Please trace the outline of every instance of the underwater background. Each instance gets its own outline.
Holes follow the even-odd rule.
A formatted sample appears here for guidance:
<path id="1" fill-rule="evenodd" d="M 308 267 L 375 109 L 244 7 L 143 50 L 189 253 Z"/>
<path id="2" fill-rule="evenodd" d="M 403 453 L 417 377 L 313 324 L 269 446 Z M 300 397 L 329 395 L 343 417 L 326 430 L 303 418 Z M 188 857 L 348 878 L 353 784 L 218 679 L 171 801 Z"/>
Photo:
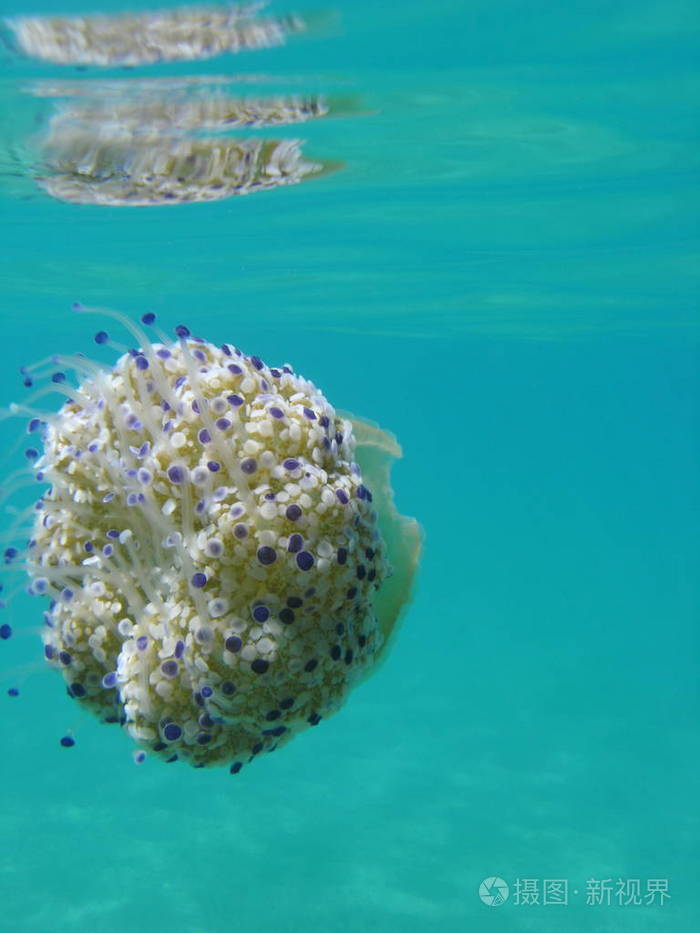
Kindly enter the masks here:
<path id="1" fill-rule="evenodd" d="M 230 341 L 276 365 L 289 361 L 337 406 L 373 420 L 397 435 L 405 453 L 392 472 L 397 506 L 422 522 L 425 547 L 418 587 L 388 661 L 351 696 L 343 712 L 236 775 L 150 761 L 136 768 L 129 738 L 84 714 L 41 660 L 41 607 L 8 575 L 5 617 L 15 636 L 0 643 L 2 751 L 0 755 L 0 930 L 15 933 L 172 930 L 181 933 L 339 931 L 568 931 L 685 933 L 699 928 L 698 543 L 699 470 L 697 105 L 700 10 L 685 0 L 661 3 L 405 2 L 395 7 L 357 0 L 315 11 L 313 28 L 284 45 L 201 62 L 80 71 L 2 52 L 1 406 L 23 397 L 20 366 L 61 351 L 111 360 L 91 339 L 100 321 L 72 314 L 72 301 L 118 308 L 133 318 L 152 310 L 167 329 L 183 321 L 214 342 Z M 319 94 L 333 102 L 327 118 L 275 129 L 274 138 L 304 139 L 304 154 L 332 163 L 335 170 L 303 183 L 214 202 L 137 208 L 79 205 L 53 199 L 37 185 L 33 153 L 54 101 L 31 90 L 43 82 L 165 78 L 222 75 L 237 94 Z M 1 0 L 2 15 L 90 13 L 92 3 L 48 0 L 31 12 L 16 0 Z M 6 476 L 22 466 L 23 424 L 11 419 L 0 424 Z M 509 884 L 509 898 L 498 907 L 479 897 L 480 883 L 494 876 Z M 542 903 L 546 879 L 568 881 L 568 903 Z M 641 903 L 624 903 L 615 893 L 618 880 L 640 879 Z M 590 903 L 596 881 L 611 883 L 610 903 Z M 68 729 L 76 738 L 72 749 L 58 745 Z"/>

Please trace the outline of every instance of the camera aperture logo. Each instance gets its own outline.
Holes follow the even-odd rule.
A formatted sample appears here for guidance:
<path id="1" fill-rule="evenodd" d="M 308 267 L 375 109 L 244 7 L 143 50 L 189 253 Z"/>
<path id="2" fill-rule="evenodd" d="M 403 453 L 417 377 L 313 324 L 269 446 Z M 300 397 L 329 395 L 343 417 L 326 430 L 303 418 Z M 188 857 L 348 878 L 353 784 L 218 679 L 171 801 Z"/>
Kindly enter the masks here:
<path id="1" fill-rule="evenodd" d="M 479 886 L 479 895 L 483 903 L 493 907 L 500 906 L 505 903 L 509 895 L 509 886 L 502 878 L 494 876 L 484 879 Z"/>

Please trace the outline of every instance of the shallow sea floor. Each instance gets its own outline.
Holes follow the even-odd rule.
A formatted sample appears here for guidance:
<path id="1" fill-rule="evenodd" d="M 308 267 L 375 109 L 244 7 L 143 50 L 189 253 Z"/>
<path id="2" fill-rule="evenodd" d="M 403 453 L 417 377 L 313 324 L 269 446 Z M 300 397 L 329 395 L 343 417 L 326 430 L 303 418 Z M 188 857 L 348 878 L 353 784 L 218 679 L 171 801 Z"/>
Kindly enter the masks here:
<path id="1" fill-rule="evenodd" d="M 397 434 L 405 453 L 393 472 L 397 504 L 425 528 L 425 552 L 418 589 L 391 655 L 340 714 L 237 775 L 133 761 L 127 736 L 90 720 L 41 661 L 41 605 L 19 591 L 3 611 L 16 632 L 1 648 L 0 866 L 1 928 L 21 933 L 172 929 L 181 933 L 340 931 L 534 931 L 684 933 L 700 926 L 698 837 L 698 514 L 700 483 L 697 282 L 697 57 L 700 17 L 691 3 L 568 4 L 404 3 L 396 13 L 362 0 L 328 8 L 314 32 L 283 47 L 197 64 L 105 73 L 114 81 L 189 75 L 245 76 L 239 93 L 318 93 L 340 101 L 334 117 L 278 131 L 280 138 L 303 138 L 308 155 L 343 165 L 336 171 L 298 185 L 212 203 L 138 209 L 79 206 L 52 200 L 33 182 L 32 152 L 54 104 L 27 89 L 59 80 L 93 82 L 102 72 L 59 68 L 6 55 L 1 126 L 3 211 L 0 405 L 22 397 L 19 366 L 60 351 L 110 358 L 92 343 L 93 321 L 70 314 L 71 301 L 158 314 L 164 328 L 188 322 L 210 340 L 233 342 L 273 364 L 288 361 L 321 387 L 333 405 L 370 418 Z M 6 475 L 22 465 L 21 423 L 0 423 Z M 568 904 L 523 903 L 527 881 L 543 898 L 546 880 L 568 881 Z M 498 908 L 479 899 L 479 884 L 494 875 L 509 883 L 509 900 Z M 640 882 L 642 904 L 619 904 L 618 880 Z M 597 882 L 610 881 L 610 905 L 586 903 Z M 647 903 L 650 882 L 667 882 L 668 898 Z M 65 13 L 56 0 L 47 0 L 38 12 Z M 28 11 L 2 0 L 3 15 Z M 69 728 L 77 745 L 58 747 Z"/>

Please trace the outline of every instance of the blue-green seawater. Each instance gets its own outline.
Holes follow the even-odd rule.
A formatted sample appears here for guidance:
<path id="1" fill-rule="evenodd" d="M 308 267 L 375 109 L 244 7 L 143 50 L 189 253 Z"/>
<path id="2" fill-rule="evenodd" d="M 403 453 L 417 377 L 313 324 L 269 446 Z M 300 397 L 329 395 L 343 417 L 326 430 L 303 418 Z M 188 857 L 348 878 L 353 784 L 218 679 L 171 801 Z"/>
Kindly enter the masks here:
<path id="1" fill-rule="evenodd" d="M 267 76 L 244 93 L 317 93 L 354 101 L 336 116 L 270 134 L 305 139 L 309 155 L 342 163 L 340 170 L 302 184 L 214 203 L 137 209 L 77 206 L 52 200 L 37 187 L 23 148 L 42 125 L 51 103 L 25 93 L 33 81 L 90 80 L 103 75 L 4 56 L 2 87 L 1 405 L 23 397 L 18 366 L 60 351 L 110 359 L 91 339 L 101 322 L 71 314 L 70 302 L 115 307 L 132 316 L 155 310 L 165 328 L 184 321 L 213 341 L 230 341 L 274 364 L 288 361 L 319 385 L 333 404 L 370 418 L 398 435 L 405 454 L 393 471 L 397 504 L 425 528 L 425 549 L 418 586 L 390 658 L 336 716 L 237 774 L 148 761 L 137 768 L 126 736 L 89 718 L 41 661 L 41 606 L 10 576 L 5 618 L 16 632 L 1 648 L 0 930 L 9 933 L 225 933 L 489 932 L 689 933 L 700 928 L 698 790 L 698 538 L 699 472 L 697 104 L 700 13 L 690 1 L 550 4 L 518 0 L 384 4 L 347 0 L 326 8 L 315 31 L 282 47 L 202 63 L 106 72 L 114 80 L 177 75 Z M 587 881 L 640 879 L 643 904 L 586 904 Z M 516 880 L 567 879 L 569 905 L 516 904 Z M 8 477 L 23 461 L 22 422 L 0 424 Z M 492 875 L 508 881 L 511 897 L 499 908 L 481 902 L 478 884 Z M 91 2 L 45 0 L 36 13 L 90 12 Z M 669 898 L 646 904 L 648 879 L 667 879 Z M 2 0 L 3 14 L 30 12 L 17 0 Z M 58 747 L 67 729 L 76 736 L 74 749 Z M 9 544 L 14 514 L 2 516 Z"/>

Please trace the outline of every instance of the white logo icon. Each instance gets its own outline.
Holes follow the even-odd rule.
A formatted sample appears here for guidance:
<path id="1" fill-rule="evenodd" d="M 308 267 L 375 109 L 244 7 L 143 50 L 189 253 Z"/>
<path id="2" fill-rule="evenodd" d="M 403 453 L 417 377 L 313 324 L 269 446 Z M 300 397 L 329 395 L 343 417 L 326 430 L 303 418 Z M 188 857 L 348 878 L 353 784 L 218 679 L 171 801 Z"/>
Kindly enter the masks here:
<path id="1" fill-rule="evenodd" d="M 484 903 L 489 906 L 500 906 L 505 903 L 509 895 L 509 888 L 507 882 L 498 877 L 490 877 L 482 881 L 479 887 L 479 896 Z"/>

